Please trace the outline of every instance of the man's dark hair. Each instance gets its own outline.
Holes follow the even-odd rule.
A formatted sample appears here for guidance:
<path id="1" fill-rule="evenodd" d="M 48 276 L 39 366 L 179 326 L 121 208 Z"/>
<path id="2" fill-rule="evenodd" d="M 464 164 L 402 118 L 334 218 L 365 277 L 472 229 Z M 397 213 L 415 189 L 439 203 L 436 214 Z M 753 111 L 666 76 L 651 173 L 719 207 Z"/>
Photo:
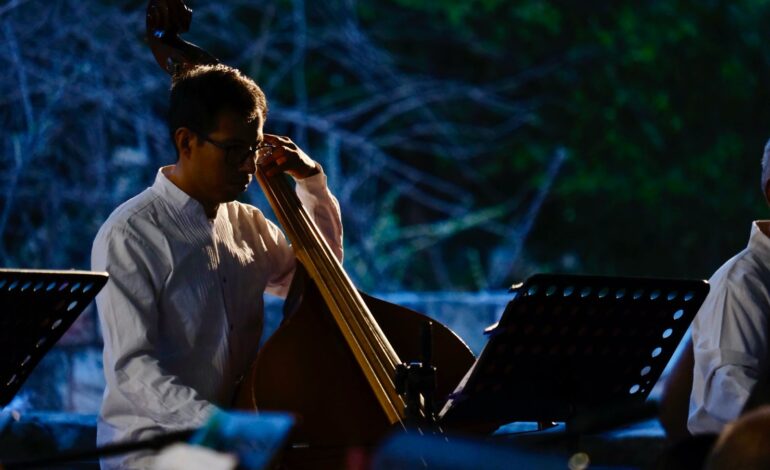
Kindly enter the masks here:
<path id="1" fill-rule="evenodd" d="M 196 66 L 173 76 L 172 80 L 168 118 L 168 128 L 173 143 L 174 133 L 179 127 L 185 127 L 197 132 L 207 134 L 215 130 L 219 114 L 224 111 L 233 112 L 240 115 L 248 122 L 253 122 L 261 116 L 263 120 L 268 112 L 265 95 L 255 82 L 236 69 L 222 64 Z"/>

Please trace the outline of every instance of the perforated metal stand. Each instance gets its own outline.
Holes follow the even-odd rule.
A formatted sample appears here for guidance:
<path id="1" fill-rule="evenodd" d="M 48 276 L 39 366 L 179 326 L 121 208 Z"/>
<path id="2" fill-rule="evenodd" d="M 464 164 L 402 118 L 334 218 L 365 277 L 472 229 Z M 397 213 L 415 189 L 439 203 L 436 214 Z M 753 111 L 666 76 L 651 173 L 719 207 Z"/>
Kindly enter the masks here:
<path id="1" fill-rule="evenodd" d="M 107 281 L 108 274 L 82 271 L 0 270 L 0 346 L 2 350 L 0 357 L 0 407 L 9 403 L 32 371 L 46 353 L 67 330 Z"/>
<path id="2" fill-rule="evenodd" d="M 660 375 L 708 292 L 709 287 L 706 281 L 561 275 L 535 275 L 516 289 L 499 322 L 488 329 L 489 340 L 476 362 L 440 413 L 440 422 L 447 427 L 484 425 L 493 428 L 513 421 L 560 421 L 569 423 L 571 419 L 613 407 L 642 405 Z"/>

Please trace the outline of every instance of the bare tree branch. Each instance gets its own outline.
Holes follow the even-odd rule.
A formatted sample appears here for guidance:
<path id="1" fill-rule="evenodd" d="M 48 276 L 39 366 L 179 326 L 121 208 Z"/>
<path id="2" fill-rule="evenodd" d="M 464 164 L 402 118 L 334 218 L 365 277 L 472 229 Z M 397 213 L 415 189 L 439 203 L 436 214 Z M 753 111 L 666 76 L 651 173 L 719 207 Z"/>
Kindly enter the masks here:
<path id="1" fill-rule="evenodd" d="M 30 0 L 12 0 L 1 6 L 0 7 L 0 15 L 2 15 L 9 11 L 18 7 L 29 1 Z"/>
<path id="2" fill-rule="evenodd" d="M 535 190 L 528 185 L 492 188 L 488 183 L 490 162 L 506 160 L 516 133 L 538 125 L 537 115 L 544 100 L 539 96 L 519 96 L 523 87 L 546 76 L 563 63 L 559 57 L 509 76 L 473 84 L 457 77 L 405 71 L 402 58 L 380 44 L 358 17 L 358 5 L 352 0 L 281 2 L 232 1 L 199 3 L 188 39 L 207 48 L 211 43 L 223 62 L 242 67 L 259 81 L 270 101 L 267 131 L 286 133 L 323 164 L 345 217 L 347 261 L 363 287 L 374 285 L 408 289 L 412 273 L 402 263 L 419 259 L 430 265 L 424 285 L 449 289 L 464 288 L 449 271 L 453 259 L 474 259 L 473 286 L 494 285 L 508 269 L 484 276 L 484 269 L 498 271 L 491 247 L 469 246 L 469 255 L 454 256 L 455 239 L 469 233 L 483 234 L 500 251 L 517 258 L 557 171 L 554 161 L 532 171 L 545 173 L 546 184 Z M 159 72 L 143 40 L 144 9 L 129 10 L 112 2 L 84 2 L 76 0 L 11 0 L 1 6 L 4 47 L 0 48 L 0 66 L 14 73 L 0 75 L 0 119 L 5 155 L 0 164 L 0 263 L 87 267 L 91 239 L 106 216 L 118 204 L 150 184 L 158 165 L 173 163 L 174 157 L 163 116 L 169 80 Z"/>

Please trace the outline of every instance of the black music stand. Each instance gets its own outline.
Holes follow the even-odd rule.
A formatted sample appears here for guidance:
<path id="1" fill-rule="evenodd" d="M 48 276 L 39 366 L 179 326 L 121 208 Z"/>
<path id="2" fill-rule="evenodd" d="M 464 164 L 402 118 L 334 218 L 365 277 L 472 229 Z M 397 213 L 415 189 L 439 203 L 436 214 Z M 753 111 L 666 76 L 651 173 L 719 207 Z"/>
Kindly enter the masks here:
<path id="1" fill-rule="evenodd" d="M 0 269 L 0 347 L 2 351 L 0 358 L 0 406 L 5 406 L 11 401 L 31 372 L 49 350 L 67 330 L 107 281 L 108 274 L 83 271 L 19 270 Z"/>
<path id="2" fill-rule="evenodd" d="M 638 406 L 644 402 L 708 293 L 709 287 L 706 281 L 540 274 L 531 277 L 516 289 L 499 322 L 486 330 L 490 338 L 476 362 L 446 403 L 439 416 L 440 422 L 447 427 L 492 428 L 515 421 L 557 421 L 571 423 L 607 409 Z"/>

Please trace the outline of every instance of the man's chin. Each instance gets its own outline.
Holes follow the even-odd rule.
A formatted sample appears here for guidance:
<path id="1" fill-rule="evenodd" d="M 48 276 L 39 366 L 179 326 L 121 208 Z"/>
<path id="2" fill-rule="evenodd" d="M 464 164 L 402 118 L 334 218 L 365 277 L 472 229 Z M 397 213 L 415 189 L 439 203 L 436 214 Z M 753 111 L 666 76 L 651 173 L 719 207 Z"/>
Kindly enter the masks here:
<path id="1" fill-rule="evenodd" d="M 249 182 L 244 183 L 234 183 L 228 186 L 226 194 L 228 203 L 237 199 L 244 193 L 245 193 L 249 186 Z"/>

